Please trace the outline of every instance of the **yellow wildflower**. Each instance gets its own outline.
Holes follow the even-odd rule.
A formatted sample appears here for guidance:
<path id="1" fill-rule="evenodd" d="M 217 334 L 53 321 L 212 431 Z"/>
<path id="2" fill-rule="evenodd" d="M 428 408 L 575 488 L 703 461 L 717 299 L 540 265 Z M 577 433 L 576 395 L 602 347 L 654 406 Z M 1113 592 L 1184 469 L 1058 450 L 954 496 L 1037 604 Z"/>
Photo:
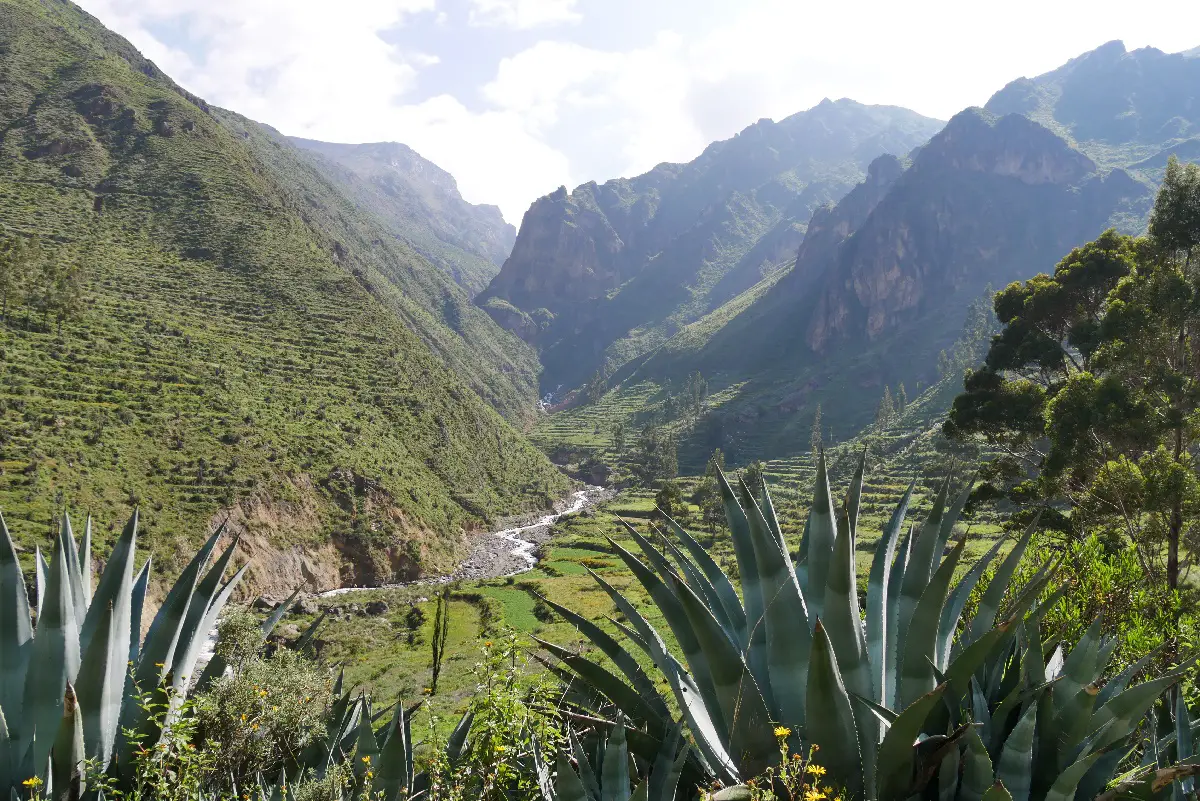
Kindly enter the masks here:
<path id="1" fill-rule="evenodd" d="M 43 780 L 39 776 L 34 776 L 27 779 L 22 782 L 23 786 L 36 789 L 43 784 Z"/>
<path id="2" fill-rule="evenodd" d="M 364 755 L 361 759 L 363 763 L 369 764 L 371 760 L 370 756 L 368 755 Z"/>
<path id="3" fill-rule="evenodd" d="M 821 801 L 826 798 L 826 793 L 814 788 L 806 791 L 804 797 L 805 801 Z"/>
<path id="4" fill-rule="evenodd" d="M 774 733 L 777 738 L 785 738 L 791 735 L 791 731 L 789 728 L 782 726 L 776 726 L 774 729 Z"/>
<path id="5" fill-rule="evenodd" d="M 814 763 L 809 763 L 805 769 L 806 772 L 815 776 L 818 777 L 825 775 L 826 771 L 825 767 Z"/>

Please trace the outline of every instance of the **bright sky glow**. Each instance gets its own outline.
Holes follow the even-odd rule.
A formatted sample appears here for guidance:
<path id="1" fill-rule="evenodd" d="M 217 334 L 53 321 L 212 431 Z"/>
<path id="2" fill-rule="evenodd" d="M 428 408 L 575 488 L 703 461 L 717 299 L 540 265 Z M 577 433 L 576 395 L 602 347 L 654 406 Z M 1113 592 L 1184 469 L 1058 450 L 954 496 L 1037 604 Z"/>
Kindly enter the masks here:
<path id="1" fill-rule="evenodd" d="M 294 135 L 339 142 L 402 141 L 455 175 L 468 201 L 497 204 L 515 225 L 533 199 L 559 186 L 640 173 L 662 161 L 689 161 L 714 139 L 726 138 L 762 117 L 781 118 L 830 97 L 904 106 L 943 120 L 969 105 L 980 105 L 1011 79 L 1039 74 L 1112 39 L 1173 52 L 1200 45 L 1200 1 L 1144 0 L 1138 3 L 1014 0 L 1006 3 L 764 0 L 170 0 L 79 0 L 85 8 L 133 43 L 183 86 L 208 100 Z"/>

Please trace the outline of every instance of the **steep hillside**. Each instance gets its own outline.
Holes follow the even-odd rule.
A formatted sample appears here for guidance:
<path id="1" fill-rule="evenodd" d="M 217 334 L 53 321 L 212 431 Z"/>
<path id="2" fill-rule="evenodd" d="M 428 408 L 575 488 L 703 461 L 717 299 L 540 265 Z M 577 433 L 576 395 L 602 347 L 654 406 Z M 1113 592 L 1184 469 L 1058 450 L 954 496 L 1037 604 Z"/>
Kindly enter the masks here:
<path id="1" fill-rule="evenodd" d="M 390 232 L 445 272 L 473 296 L 486 287 L 510 253 L 516 236 L 516 228 L 505 222 L 497 206 L 471 204 L 462 199 L 453 176 L 401 143 L 339 144 L 289 137 L 292 143 L 316 155 L 323 174 L 363 208 L 378 217 Z"/>
<path id="2" fill-rule="evenodd" d="M 794 266 L 766 287 L 760 287 L 686 328 L 654 351 L 618 372 L 613 381 L 664 383 L 699 369 L 724 401 L 691 431 L 683 453 L 701 453 L 717 444 L 751 457 L 793 453 L 807 444 L 807 427 L 818 402 L 828 422 L 844 437 L 871 420 L 884 387 L 905 382 L 909 389 L 936 380 L 939 353 L 959 335 L 968 304 L 989 286 L 998 287 L 1049 269 L 1073 246 L 1092 239 L 1110 225 L 1130 234 L 1143 231 L 1159 169 L 1171 152 L 1195 159 L 1200 87 L 1195 60 L 1145 49 L 1127 54 L 1118 42 L 1081 56 L 1046 76 L 1012 82 L 983 109 L 964 110 L 915 154 L 909 166 L 887 156 L 872 163 L 867 179 L 833 208 L 815 211 Z"/>
<path id="3" fill-rule="evenodd" d="M 1128 52 L 1121 41 L 1113 41 L 1073 59 L 1058 69 L 1037 77 L 1016 79 L 992 96 L 985 108 L 994 114 L 1022 114 L 1061 135 L 1102 167 L 1119 167 L 1149 170 L 1156 181 L 1172 152 L 1187 160 L 1200 157 L 1200 60 L 1185 54 L 1167 54 L 1150 47 Z"/>
<path id="4" fill-rule="evenodd" d="M 0 508 L 26 554 L 46 536 L 51 516 L 64 504 L 95 515 L 101 552 L 135 504 L 156 557 L 156 569 L 174 576 L 191 542 L 228 517 L 255 559 L 251 585 L 276 591 L 292 586 L 385 580 L 449 562 L 467 530 L 494 515 L 543 504 L 566 488 L 563 477 L 445 364 L 461 355 L 463 374 L 483 362 L 445 322 L 467 306 L 464 293 L 400 244 L 384 242 L 366 218 L 286 144 L 259 127 L 186 94 L 124 41 L 74 6 L 59 0 L 3 0 L 0 13 L 0 224 L 8 235 L 41 237 L 47 260 L 84 267 L 83 312 L 57 332 L 17 302 L 0 330 Z M 477 311 L 479 330 L 496 329 Z M 444 305 L 422 307 L 440 291 Z"/>
<path id="5" fill-rule="evenodd" d="M 942 125 L 904 109 L 828 101 L 779 122 L 761 120 L 730 140 L 715 143 L 689 164 L 664 164 L 637 178 L 585 184 L 569 193 L 563 188 L 537 201 L 525 215 L 513 252 L 487 290 L 476 299 L 494 318 L 539 347 L 545 371 L 541 386 L 551 391 L 577 386 L 599 368 L 609 373 L 664 342 L 680 330 L 756 284 L 795 253 L 813 210 L 837 200 L 863 178 L 867 165 L 882 153 L 906 154 Z"/>

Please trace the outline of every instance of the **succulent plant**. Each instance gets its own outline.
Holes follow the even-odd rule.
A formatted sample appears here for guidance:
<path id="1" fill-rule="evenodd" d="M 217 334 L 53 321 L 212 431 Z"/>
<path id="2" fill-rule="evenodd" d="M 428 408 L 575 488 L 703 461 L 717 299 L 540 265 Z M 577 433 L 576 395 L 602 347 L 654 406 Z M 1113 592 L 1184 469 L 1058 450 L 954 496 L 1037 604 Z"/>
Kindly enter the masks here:
<path id="1" fill-rule="evenodd" d="M 140 702 L 142 691 L 169 695 L 174 701 L 186 696 L 203 644 L 245 571 L 244 567 L 225 582 L 236 540 L 214 561 L 213 555 L 224 528 L 211 534 L 167 594 L 143 640 L 139 635 L 150 570 L 150 560 L 136 573 L 134 567 L 138 522 L 136 511 L 124 528 L 93 591 L 91 571 L 91 519 L 77 545 L 69 517 L 64 514 L 50 562 L 37 555 L 37 609 L 31 611 L 25 583 L 9 532 L 0 515 L 0 794 L 34 776 L 46 783 L 44 793 L 82 779 L 82 762 L 94 759 L 102 768 L 127 766 L 134 743 L 122 733 L 137 732 L 154 743 L 162 720 L 149 715 Z"/>
<path id="2" fill-rule="evenodd" d="M 1045 563 L 1018 593 L 1009 586 L 1036 528 L 1032 524 L 999 562 L 969 622 L 962 613 L 989 566 L 1001 556 L 1002 540 L 956 579 L 967 540 L 952 535 L 971 488 L 967 485 L 951 499 L 949 478 L 941 485 L 927 519 L 902 537 L 914 485 L 900 498 L 877 543 L 867 583 L 866 610 L 860 607 L 854 561 L 865 458 L 859 465 L 840 510 L 834 509 L 824 457 L 819 459 L 815 494 L 796 561 L 789 556 L 766 486 L 757 499 L 742 484 L 739 499 L 723 474 L 719 478 L 742 592 L 694 537 L 669 518 L 653 540 L 625 524 L 643 555 L 638 557 L 614 541 L 611 546 L 657 606 L 678 645 L 682 663 L 632 602 L 599 575 L 592 575 L 627 622 L 614 621 L 624 641 L 548 598 L 546 602 L 579 629 L 616 669 L 551 643 L 542 643 L 559 661 L 572 704 L 597 716 L 623 714 L 641 737 L 661 746 L 673 728 L 670 706 L 632 652 L 642 650 L 664 676 L 708 771 L 727 787 L 759 775 L 780 759 L 772 728 L 777 722 L 791 731 L 793 752 L 815 743 L 832 782 L 856 798 L 893 800 L 922 796 L 948 801 L 1009 795 L 1018 801 L 1093 797 L 1108 784 L 1147 712 L 1184 674 L 1180 671 L 1128 688 L 1138 664 L 1100 686 L 1115 645 L 1102 639 L 1098 622 L 1072 651 L 1043 649 L 1039 618 L 1060 596 L 1053 566 Z"/>

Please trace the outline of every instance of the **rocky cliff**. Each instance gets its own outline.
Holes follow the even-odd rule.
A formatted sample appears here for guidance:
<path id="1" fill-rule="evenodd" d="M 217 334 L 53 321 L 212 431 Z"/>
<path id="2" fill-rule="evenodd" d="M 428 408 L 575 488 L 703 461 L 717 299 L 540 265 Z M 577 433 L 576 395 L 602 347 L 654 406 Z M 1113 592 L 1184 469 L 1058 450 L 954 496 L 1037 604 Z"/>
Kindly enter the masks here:
<path id="1" fill-rule="evenodd" d="M 471 204 L 463 199 L 453 176 L 405 145 L 393 142 L 361 144 L 339 144 L 289 137 L 292 143 L 312 154 L 324 174 L 365 209 L 375 214 L 390 232 L 448 274 L 472 295 L 485 287 L 509 255 L 516 235 L 516 229 L 504 220 L 496 206 Z"/>
<path id="2" fill-rule="evenodd" d="M 534 320 L 544 368 L 543 387 L 550 390 L 578 385 L 598 369 L 609 373 L 661 344 L 683 328 L 755 284 L 778 263 L 792 259 L 814 210 L 837 201 L 866 175 L 867 166 L 882 153 L 905 154 L 927 139 L 942 124 L 903 109 L 827 100 L 815 107 L 780 121 L 760 120 L 729 140 L 712 144 L 692 163 L 661 165 L 637 178 L 585 184 L 568 193 L 565 187 L 535 202 L 525 216 L 512 253 L 490 286 L 476 299 L 501 325 L 518 323 L 527 337 L 528 323 L 508 310 L 513 306 Z"/>

